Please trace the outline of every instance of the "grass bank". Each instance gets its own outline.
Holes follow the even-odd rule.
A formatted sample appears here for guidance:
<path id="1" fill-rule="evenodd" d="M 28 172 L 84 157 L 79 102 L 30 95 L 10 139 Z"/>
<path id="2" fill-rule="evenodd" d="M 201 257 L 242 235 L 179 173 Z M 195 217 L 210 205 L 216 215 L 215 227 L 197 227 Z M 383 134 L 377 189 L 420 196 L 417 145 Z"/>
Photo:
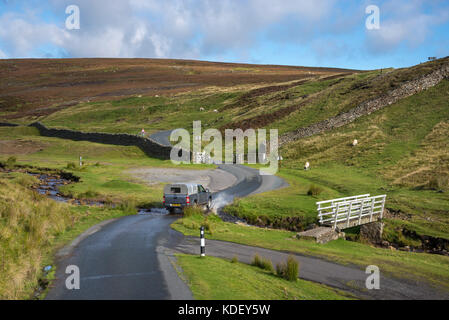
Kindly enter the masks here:
<path id="1" fill-rule="evenodd" d="M 12 174 L 0 173 L 0 299 L 33 299 L 36 288 L 40 285 L 45 284 L 52 279 L 55 268 L 48 274 L 44 273 L 43 266 L 53 265 L 53 256 L 56 251 L 87 229 L 101 221 L 126 215 L 123 211 L 116 209 L 85 207 L 75 207 L 53 201 L 29 189 L 30 185 L 37 182 L 34 178 L 24 174 Z"/>
<path id="2" fill-rule="evenodd" d="M 344 300 L 353 298 L 352 296 L 342 291 L 333 289 L 329 287 L 308 281 L 299 279 L 294 282 L 287 281 L 266 270 L 234 261 L 230 261 L 218 258 L 210 257 L 202 257 L 179 254 L 177 258 L 178 263 L 181 267 L 188 283 L 193 293 L 195 299 L 204 300 L 226 300 L 230 299 L 235 300 Z"/>

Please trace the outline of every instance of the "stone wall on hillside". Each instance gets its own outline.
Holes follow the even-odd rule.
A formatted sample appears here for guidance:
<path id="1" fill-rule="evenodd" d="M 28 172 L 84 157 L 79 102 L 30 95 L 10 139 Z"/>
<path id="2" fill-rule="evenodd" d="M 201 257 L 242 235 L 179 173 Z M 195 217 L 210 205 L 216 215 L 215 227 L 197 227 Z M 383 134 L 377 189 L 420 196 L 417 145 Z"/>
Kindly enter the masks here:
<path id="1" fill-rule="evenodd" d="M 170 159 L 170 153 L 172 148 L 167 146 L 162 145 L 153 140 L 135 135 L 125 134 L 94 133 L 90 133 L 63 129 L 54 129 L 48 128 L 39 122 L 35 122 L 28 126 L 37 128 L 42 136 L 52 137 L 72 140 L 77 141 L 86 141 L 90 142 L 124 146 L 135 146 L 140 148 L 148 156 L 164 160 Z"/>
<path id="2" fill-rule="evenodd" d="M 18 125 L 16 124 L 1 122 L 0 123 L 0 127 L 17 127 Z"/>
<path id="3" fill-rule="evenodd" d="M 308 127 L 303 128 L 287 133 L 279 138 L 279 143 L 281 145 L 286 144 L 302 138 L 308 137 L 343 126 L 350 123 L 363 116 L 368 115 L 385 107 L 393 104 L 400 100 L 411 96 L 436 85 L 446 78 L 449 78 L 449 65 L 446 64 L 429 74 L 418 79 L 407 82 L 402 85 L 398 88 L 388 93 L 377 98 L 363 103 L 347 112 L 341 114 L 329 119 L 319 122 Z"/>

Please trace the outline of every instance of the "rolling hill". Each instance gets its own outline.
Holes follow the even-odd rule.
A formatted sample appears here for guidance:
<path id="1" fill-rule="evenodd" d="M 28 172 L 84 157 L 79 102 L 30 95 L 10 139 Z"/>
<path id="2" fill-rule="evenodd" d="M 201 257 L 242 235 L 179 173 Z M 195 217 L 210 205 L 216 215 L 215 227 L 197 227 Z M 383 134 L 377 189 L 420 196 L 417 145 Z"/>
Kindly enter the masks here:
<path id="1" fill-rule="evenodd" d="M 449 148 L 447 141 L 449 114 L 449 86 L 448 73 L 449 57 L 407 68 L 365 71 L 322 68 L 246 65 L 188 61 L 135 59 L 11 60 L 0 62 L 0 122 L 28 123 L 39 120 L 49 127 L 64 128 L 93 132 L 123 132 L 137 134 L 143 127 L 148 133 L 181 127 L 191 130 L 192 121 L 201 120 L 204 128 L 279 128 L 284 159 L 280 175 L 290 182 L 290 188 L 240 200 L 226 210 L 255 224 L 301 230 L 316 218 L 315 204 L 317 200 L 362 193 L 388 194 L 389 220 L 385 240 L 402 245 L 422 245 L 425 236 L 449 240 L 449 181 Z M 322 188 L 322 193 L 313 197 L 306 195 L 311 184 Z M 311 162 L 312 170 L 305 172 L 301 169 L 305 161 Z M 350 145 L 354 139 L 360 140 L 357 148 Z M 44 152 L 48 145 L 42 144 L 38 152 Z"/>

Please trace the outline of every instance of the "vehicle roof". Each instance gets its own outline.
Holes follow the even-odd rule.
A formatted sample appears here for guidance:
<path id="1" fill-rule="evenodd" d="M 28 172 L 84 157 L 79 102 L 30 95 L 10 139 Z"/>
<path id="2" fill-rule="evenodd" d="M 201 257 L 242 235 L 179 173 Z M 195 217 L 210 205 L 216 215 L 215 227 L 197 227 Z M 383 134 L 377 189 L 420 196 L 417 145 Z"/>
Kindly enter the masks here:
<path id="1" fill-rule="evenodd" d="M 171 186 L 174 185 L 184 185 L 189 187 L 190 185 L 190 187 L 194 186 L 195 187 L 199 185 L 200 184 L 192 183 L 170 183 L 172 184 L 167 184 Z"/>
<path id="2" fill-rule="evenodd" d="M 173 186 L 184 186 L 189 194 L 194 193 L 196 193 L 198 189 L 197 189 L 198 184 L 192 183 L 171 183 L 173 184 L 168 184 L 164 186 L 164 192 L 168 192 L 169 189 Z"/>

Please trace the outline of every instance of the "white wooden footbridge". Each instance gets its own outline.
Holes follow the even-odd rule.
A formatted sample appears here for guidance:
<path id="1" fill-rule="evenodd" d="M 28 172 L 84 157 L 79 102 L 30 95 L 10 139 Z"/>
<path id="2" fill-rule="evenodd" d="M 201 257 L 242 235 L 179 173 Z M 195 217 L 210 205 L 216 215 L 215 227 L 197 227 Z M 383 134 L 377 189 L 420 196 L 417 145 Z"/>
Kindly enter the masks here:
<path id="1" fill-rule="evenodd" d="M 317 202 L 319 223 L 324 226 L 330 227 L 333 229 L 344 229 L 373 222 L 382 219 L 385 206 L 386 195 L 374 196 L 370 196 L 370 194 L 365 194 L 356 196 L 329 200 Z"/>

